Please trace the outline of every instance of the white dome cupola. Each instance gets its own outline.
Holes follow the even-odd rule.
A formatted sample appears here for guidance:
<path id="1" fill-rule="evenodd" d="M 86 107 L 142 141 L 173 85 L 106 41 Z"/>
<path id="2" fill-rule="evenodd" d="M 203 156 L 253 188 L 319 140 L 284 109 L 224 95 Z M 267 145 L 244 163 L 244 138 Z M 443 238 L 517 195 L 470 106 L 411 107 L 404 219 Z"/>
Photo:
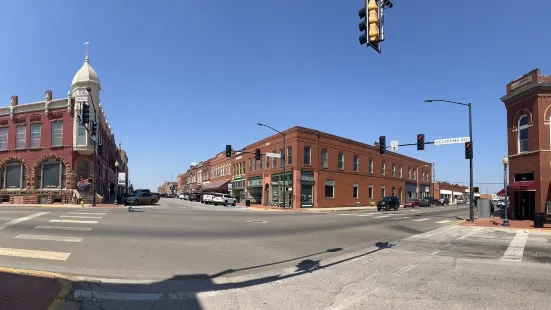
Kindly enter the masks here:
<path id="1" fill-rule="evenodd" d="M 88 45 L 86 43 L 86 55 L 84 63 L 75 75 L 72 81 L 71 87 L 73 88 L 81 86 L 97 86 L 98 90 L 101 90 L 101 86 L 100 83 L 99 78 L 96 72 L 90 64 L 88 49 Z"/>

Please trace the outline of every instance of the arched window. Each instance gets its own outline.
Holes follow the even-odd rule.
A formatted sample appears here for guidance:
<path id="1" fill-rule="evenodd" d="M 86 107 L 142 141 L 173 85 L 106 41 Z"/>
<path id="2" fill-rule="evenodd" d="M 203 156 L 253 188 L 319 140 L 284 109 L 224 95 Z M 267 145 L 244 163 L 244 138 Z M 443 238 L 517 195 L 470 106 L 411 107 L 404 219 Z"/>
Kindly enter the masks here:
<path id="1" fill-rule="evenodd" d="M 1 168 L 0 173 L 1 173 L 0 178 L 0 188 L 5 189 L 22 189 L 26 188 L 26 171 L 25 167 L 21 162 L 15 161 L 9 161 Z"/>
<path id="2" fill-rule="evenodd" d="M 519 152 L 520 153 L 529 151 L 528 150 L 528 120 L 529 122 L 528 116 L 524 115 L 519 119 L 518 128 Z"/>
<path id="3" fill-rule="evenodd" d="M 66 188 L 66 167 L 61 161 L 53 159 L 42 162 L 37 168 L 36 175 L 36 180 L 35 184 L 37 189 L 53 189 Z"/>

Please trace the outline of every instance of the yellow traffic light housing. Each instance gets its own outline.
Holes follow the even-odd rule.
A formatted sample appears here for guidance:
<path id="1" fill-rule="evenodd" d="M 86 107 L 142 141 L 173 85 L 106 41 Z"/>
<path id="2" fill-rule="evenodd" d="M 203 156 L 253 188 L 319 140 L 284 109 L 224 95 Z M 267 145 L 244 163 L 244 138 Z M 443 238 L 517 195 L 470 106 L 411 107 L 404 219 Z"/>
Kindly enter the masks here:
<path id="1" fill-rule="evenodd" d="M 367 19 L 368 27 L 368 36 L 369 42 L 379 42 L 379 34 L 380 36 L 379 27 L 379 6 L 377 0 L 369 0 L 367 9 L 368 9 Z"/>

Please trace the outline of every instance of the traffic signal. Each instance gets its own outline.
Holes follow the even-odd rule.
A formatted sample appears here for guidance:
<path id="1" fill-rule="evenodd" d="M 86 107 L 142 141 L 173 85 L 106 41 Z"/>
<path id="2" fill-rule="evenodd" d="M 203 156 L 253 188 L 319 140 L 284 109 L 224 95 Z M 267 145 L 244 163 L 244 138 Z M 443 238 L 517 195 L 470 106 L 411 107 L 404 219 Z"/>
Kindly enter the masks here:
<path id="1" fill-rule="evenodd" d="M 425 141 L 424 134 L 418 134 L 417 137 L 417 150 L 424 150 Z"/>
<path id="2" fill-rule="evenodd" d="M 365 0 L 365 6 L 359 10 L 358 14 L 361 20 L 358 29 L 364 33 L 358 38 L 361 45 L 367 44 L 367 46 L 373 47 L 377 52 L 381 53 L 380 43 L 383 39 L 383 22 L 382 15 L 385 3 L 389 3 L 391 5 L 386 7 L 391 7 L 392 3 L 388 0 Z"/>
<path id="3" fill-rule="evenodd" d="M 225 151 L 226 157 L 232 157 L 232 149 L 231 145 L 226 145 L 226 149 Z"/>
<path id="4" fill-rule="evenodd" d="M 97 134 L 97 124 L 96 122 L 92 122 L 91 129 L 91 136 L 94 136 L 94 138 Z"/>
<path id="5" fill-rule="evenodd" d="M 85 125 L 89 123 L 90 119 L 90 106 L 87 104 L 83 102 L 82 105 L 81 113 L 80 118 L 80 123 L 81 125 Z"/>
<path id="6" fill-rule="evenodd" d="M 260 149 L 256 149 L 255 152 L 255 160 L 261 160 L 261 151 Z"/>
<path id="7" fill-rule="evenodd" d="M 379 139 L 379 148 L 380 154 L 384 154 L 386 150 L 386 136 L 380 136 Z"/>
<path id="8" fill-rule="evenodd" d="M 465 159 L 472 159 L 473 157 L 473 147 L 472 142 L 465 142 Z"/>
<path id="9" fill-rule="evenodd" d="M 473 187 L 473 193 L 479 193 L 479 187 Z"/>

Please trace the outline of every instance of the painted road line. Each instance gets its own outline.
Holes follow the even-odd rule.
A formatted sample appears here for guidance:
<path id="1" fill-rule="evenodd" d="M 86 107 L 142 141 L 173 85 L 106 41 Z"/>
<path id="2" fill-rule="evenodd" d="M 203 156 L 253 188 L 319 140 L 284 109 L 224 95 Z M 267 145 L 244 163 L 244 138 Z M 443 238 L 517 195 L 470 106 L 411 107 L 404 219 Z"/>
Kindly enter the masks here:
<path id="1" fill-rule="evenodd" d="M 104 217 L 98 216 L 79 216 L 67 215 L 63 215 L 59 217 L 66 218 L 74 218 L 91 219 L 101 219 Z"/>
<path id="2" fill-rule="evenodd" d="M 78 215 L 76 214 L 85 215 L 105 215 L 108 213 L 97 213 L 81 212 L 69 212 L 69 214 L 71 214 Z"/>
<path id="3" fill-rule="evenodd" d="M 0 248 L 0 256 L 10 256 L 14 257 L 33 258 L 41 259 L 58 260 L 64 261 L 69 257 L 71 253 L 57 252 L 48 251 L 28 250 L 21 249 L 5 248 Z"/>
<path id="4" fill-rule="evenodd" d="M 515 262 L 521 262 L 522 260 L 524 249 L 528 239 L 529 233 L 528 231 L 518 231 L 501 259 L 502 261 Z"/>
<path id="5" fill-rule="evenodd" d="M 92 229 L 93 228 L 81 227 L 74 227 L 56 226 L 37 226 L 33 228 L 36 229 L 56 230 L 75 231 L 91 231 Z"/>
<path id="6" fill-rule="evenodd" d="M 338 215 L 345 216 L 350 216 L 354 214 L 343 214 L 339 213 Z"/>
<path id="7" fill-rule="evenodd" d="M 83 238 L 62 236 L 44 235 L 22 234 L 21 234 L 14 237 L 16 239 L 34 240 L 51 241 L 72 242 L 82 242 Z"/>
<path id="8" fill-rule="evenodd" d="M 408 216 L 404 217 L 394 218 L 397 220 L 404 219 L 408 219 L 411 217 L 406 217 Z"/>
<path id="9" fill-rule="evenodd" d="M 473 227 L 475 228 L 471 228 L 471 230 L 467 233 L 456 239 L 460 240 L 463 240 L 480 231 L 484 229 L 483 227 Z"/>
<path id="10" fill-rule="evenodd" d="M 90 221 L 72 220 L 51 220 L 48 222 L 61 223 L 73 223 L 90 224 L 96 224 L 99 222 L 97 221 Z"/>
<path id="11" fill-rule="evenodd" d="M 373 214 L 358 214 L 357 216 L 366 217 L 375 215 Z"/>
<path id="12" fill-rule="evenodd" d="M 44 215 L 50 213 L 48 212 L 40 212 L 28 216 L 16 219 L 0 225 L 0 230 L 2 230 L 10 226 L 26 221 L 36 217 Z"/>
<path id="13" fill-rule="evenodd" d="M 430 220 L 427 218 L 420 218 L 422 219 L 411 220 L 417 222 L 418 222 Z"/>
<path id="14" fill-rule="evenodd" d="M 383 215 L 374 217 L 376 219 L 383 218 L 387 218 L 391 216 L 389 215 Z"/>
<path id="15" fill-rule="evenodd" d="M 443 221 L 434 222 L 437 224 L 443 224 L 451 222 L 451 220 L 441 220 Z"/>

